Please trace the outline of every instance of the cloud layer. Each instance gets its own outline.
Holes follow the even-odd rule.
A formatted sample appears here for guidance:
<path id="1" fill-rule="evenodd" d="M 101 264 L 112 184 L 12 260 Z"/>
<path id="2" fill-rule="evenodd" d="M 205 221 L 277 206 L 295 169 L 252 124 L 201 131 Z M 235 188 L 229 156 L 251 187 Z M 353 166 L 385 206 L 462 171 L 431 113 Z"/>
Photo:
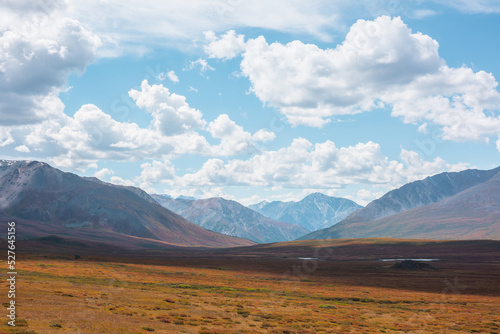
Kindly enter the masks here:
<path id="1" fill-rule="evenodd" d="M 79 22 L 73 19 L 57 14 L 58 2 L 34 2 L 29 4 L 9 2 L 0 6 L 0 124 L 9 125 L 36 123 L 54 117 L 60 104 L 58 97 L 59 92 L 65 89 L 68 75 L 73 72 L 83 72 L 88 64 L 95 60 L 98 49 L 101 45 L 101 39 L 88 30 Z"/>
<path id="2" fill-rule="evenodd" d="M 295 188 L 314 188 L 319 189 L 338 188 L 351 184 L 377 184 L 390 188 L 450 169 L 462 169 L 462 165 L 453 166 L 448 164 L 441 158 L 437 158 L 432 161 L 425 161 L 415 152 L 402 149 L 400 157 L 402 161 L 390 160 L 381 152 L 380 145 L 372 142 L 362 143 L 352 146 L 339 148 L 331 141 L 314 144 L 303 138 L 297 138 L 290 145 L 275 151 L 266 151 L 256 155 L 247 160 L 234 159 L 226 163 L 219 159 L 209 159 L 200 170 L 192 174 L 186 174 L 175 181 L 180 185 L 185 187 L 230 185 Z"/>
<path id="3" fill-rule="evenodd" d="M 238 28 L 257 28 L 312 36 L 327 42 L 340 32 L 343 33 L 352 20 L 359 17 L 373 18 L 383 15 L 417 17 L 424 17 L 434 12 L 435 5 L 451 7 L 466 13 L 500 13 L 499 4 L 494 0 L 469 1 L 421 0 L 396 1 L 392 0 L 311 0 L 306 2 L 298 0 L 276 0 L 272 1 L 254 0 L 250 2 L 241 0 L 202 0 L 174 1 L 146 0 L 139 3 L 131 0 L 110 0 L 106 2 L 95 0 L 67 2 L 64 13 L 79 20 L 101 36 L 104 46 L 99 53 L 104 56 L 115 56 L 125 52 L 146 52 L 148 48 L 160 45 L 168 45 L 183 48 L 189 47 L 192 40 L 202 38 L 202 31 L 221 31 Z"/>
<path id="4" fill-rule="evenodd" d="M 456 141 L 495 141 L 499 152 L 500 102 L 496 79 L 490 74 L 465 67 L 451 68 L 439 55 L 437 42 L 428 36 L 411 31 L 399 17 L 382 16 L 372 20 L 359 20 L 351 26 L 342 44 L 326 49 L 299 41 L 287 43 L 270 43 L 263 37 L 249 39 L 232 29 L 219 36 L 213 31 L 249 27 L 304 34 L 325 41 L 344 29 L 340 13 L 353 2 L 343 1 L 251 1 L 230 0 L 173 2 L 145 0 L 138 9 L 136 2 L 125 0 L 75 2 L 30 0 L 0 3 L 0 154 L 6 158 L 46 160 L 63 169 L 85 171 L 96 169 L 95 175 L 119 184 L 138 185 L 148 190 L 160 185 L 220 196 L 228 186 L 320 189 L 327 192 L 350 185 L 378 185 L 389 188 L 446 170 L 464 169 L 464 164 L 450 165 L 439 157 L 426 162 L 415 152 L 401 149 L 398 159 L 389 159 L 378 144 L 370 141 L 339 148 L 332 140 L 314 144 L 305 138 L 295 138 L 279 149 L 269 150 L 265 144 L 274 140 L 277 134 L 266 129 L 249 131 L 225 114 L 207 120 L 201 111 L 190 106 L 186 98 L 167 87 L 143 81 L 139 89 L 129 90 L 129 96 L 152 122 L 144 126 L 118 118 L 92 104 L 83 105 L 73 116 L 66 115 L 59 94 L 67 89 L 67 78 L 73 72 L 81 73 L 98 57 L 118 56 L 124 52 L 145 52 L 150 48 L 171 43 L 177 48 L 191 47 L 193 39 L 206 38 L 203 47 L 206 57 L 186 63 L 184 70 L 198 69 L 204 77 L 213 69 L 211 59 L 229 60 L 241 56 L 241 73 L 249 80 L 253 94 L 262 102 L 277 109 L 294 125 L 322 127 L 337 115 L 348 115 L 388 108 L 405 123 L 417 123 L 422 134 L 432 127 L 440 128 L 444 139 Z M 131 180 L 125 180 L 108 168 L 99 168 L 99 161 L 137 162 L 142 172 Z M 447 3 L 436 1 L 466 12 L 500 12 L 493 1 Z M 197 170 L 178 170 L 172 161 L 183 155 L 195 156 L 202 167 Z M 160 73 L 158 80 L 181 86 L 175 71 Z M 382 0 L 376 5 L 394 14 L 403 9 Z M 367 199 L 379 192 L 359 191 L 359 198 Z M 436 12 L 422 10 L 420 16 L 432 15 Z"/>
<path id="5" fill-rule="evenodd" d="M 0 153 L 7 157 L 13 149 L 19 154 L 24 153 L 26 157 L 50 161 L 59 167 L 80 170 L 95 168 L 100 160 L 126 161 L 140 161 L 165 157 L 177 157 L 184 154 L 217 157 L 254 154 L 266 142 L 271 141 L 276 137 L 272 131 L 260 130 L 252 134 L 223 114 L 211 122 L 207 122 L 200 111 L 189 106 L 184 96 L 173 93 L 162 85 L 150 85 L 147 81 L 143 81 L 140 90 L 130 89 L 129 94 L 139 108 L 150 114 L 152 118 L 148 127 L 142 128 L 137 123 L 114 120 L 111 115 L 91 104 L 83 105 L 72 117 L 63 113 L 64 106 L 58 99 L 51 118 L 35 124 L 12 125 L 0 127 Z M 143 180 L 149 182 L 153 179 L 146 175 Z M 206 139 L 211 137 L 212 145 Z"/>
<path id="6" fill-rule="evenodd" d="M 235 39 L 235 32 L 229 32 L 217 38 L 209 34 L 205 51 L 212 57 L 217 57 L 219 44 L 224 44 L 224 50 L 240 50 L 243 44 L 241 67 L 242 74 L 250 80 L 252 92 L 263 102 L 276 108 L 295 126 L 302 125 L 321 127 L 331 121 L 332 116 L 356 114 L 387 107 L 392 109 L 392 115 L 401 118 L 404 123 L 429 123 L 441 127 L 444 139 L 459 141 L 472 140 L 488 141 L 491 136 L 498 136 L 500 127 L 500 94 L 497 89 L 498 83 L 492 75 L 483 71 L 475 72 L 468 67 L 450 68 L 438 54 L 438 43 L 429 36 L 412 32 L 399 17 L 382 16 L 372 21 L 359 20 L 351 27 L 343 43 L 332 49 L 322 49 L 315 45 L 294 41 L 287 44 L 275 43 L 269 44 L 263 36 L 243 42 L 241 38 Z M 221 53 L 222 58 L 226 59 L 229 55 Z"/>

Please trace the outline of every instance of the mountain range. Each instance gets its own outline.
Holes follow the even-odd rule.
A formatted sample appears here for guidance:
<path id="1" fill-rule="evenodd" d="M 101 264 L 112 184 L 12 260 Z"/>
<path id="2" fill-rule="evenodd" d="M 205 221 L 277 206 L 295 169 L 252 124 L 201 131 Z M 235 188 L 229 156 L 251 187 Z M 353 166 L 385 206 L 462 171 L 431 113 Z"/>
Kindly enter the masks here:
<path id="1" fill-rule="evenodd" d="M 112 185 L 93 178 L 83 178 L 71 173 L 65 173 L 42 162 L 32 161 L 0 161 L 0 216 L 5 219 L 20 219 L 26 223 L 18 229 L 25 239 L 31 236 L 56 235 L 69 236 L 106 242 L 110 239 L 124 240 L 132 245 L 137 243 L 154 245 L 201 246 L 221 247 L 250 245 L 254 243 L 245 239 L 219 234 L 203 229 L 161 206 L 145 192 L 137 188 Z M 102 238 L 96 237 L 102 234 Z"/>
<path id="2" fill-rule="evenodd" d="M 274 220 L 244 206 L 237 202 L 220 198 L 200 199 L 196 200 L 184 197 L 174 199 L 167 195 L 151 195 L 156 201 L 168 209 L 179 214 L 188 220 L 204 228 L 220 233 L 245 238 L 260 243 L 265 243 L 294 240 L 312 231 L 297 225 Z"/>
<path id="3" fill-rule="evenodd" d="M 49 243 L 70 248 L 77 244 L 81 246 L 102 245 L 116 249 L 125 247 L 139 249 L 187 246 L 192 247 L 232 247 L 297 239 L 321 239 L 386 237 L 416 239 L 500 239 L 500 167 L 485 171 L 472 169 L 454 173 L 443 173 L 410 183 L 391 191 L 362 208 L 354 202 L 317 193 L 310 195 L 298 202 L 262 202 L 248 208 L 236 202 L 219 198 L 204 199 L 182 198 L 173 199 L 164 195 L 150 195 L 138 188 L 113 185 L 92 177 L 81 177 L 71 173 L 65 173 L 42 162 L 32 161 L 0 161 L 0 221 L 16 220 L 18 224 L 16 231 L 19 240 L 29 239 L 39 244 L 42 250 Z"/>
<path id="4" fill-rule="evenodd" d="M 490 170 L 469 170 L 453 173 L 443 173 L 418 181 L 412 182 L 390 192 L 378 199 L 370 203 L 364 208 L 351 214 L 345 219 L 332 227 L 313 232 L 299 239 L 320 239 L 382 237 L 440 239 L 500 239 L 500 167 Z"/>
<path id="5" fill-rule="evenodd" d="M 300 201 L 296 202 L 291 201 L 287 202 L 276 201 L 270 202 L 264 201 L 254 205 L 248 207 L 266 216 L 276 220 L 299 225 L 311 231 L 314 231 L 334 225 L 346 217 L 353 212 L 363 207 L 348 199 L 332 197 L 319 193 L 314 193 L 307 196 Z"/>

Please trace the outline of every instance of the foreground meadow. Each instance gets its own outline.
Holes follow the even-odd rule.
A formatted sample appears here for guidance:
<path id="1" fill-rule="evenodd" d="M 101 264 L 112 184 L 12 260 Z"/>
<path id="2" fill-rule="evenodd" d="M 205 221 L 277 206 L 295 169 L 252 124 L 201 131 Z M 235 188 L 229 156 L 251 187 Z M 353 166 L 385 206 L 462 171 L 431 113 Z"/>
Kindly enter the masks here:
<path id="1" fill-rule="evenodd" d="M 488 333 L 500 333 L 500 297 L 498 282 L 498 262 L 490 261 L 467 268 L 465 264 L 442 261 L 439 271 L 402 272 L 389 269 L 391 263 L 369 260 L 326 259 L 322 260 L 284 256 L 278 257 L 246 254 L 218 255 L 205 253 L 205 258 L 198 253 L 192 257 L 183 253 L 143 258 L 82 256 L 82 260 L 75 260 L 67 254 L 24 254 L 18 264 L 17 326 L 13 328 L 3 324 L 0 333 L 205 333 Z M 1 293 L 6 302 L 6 293 Z"/>

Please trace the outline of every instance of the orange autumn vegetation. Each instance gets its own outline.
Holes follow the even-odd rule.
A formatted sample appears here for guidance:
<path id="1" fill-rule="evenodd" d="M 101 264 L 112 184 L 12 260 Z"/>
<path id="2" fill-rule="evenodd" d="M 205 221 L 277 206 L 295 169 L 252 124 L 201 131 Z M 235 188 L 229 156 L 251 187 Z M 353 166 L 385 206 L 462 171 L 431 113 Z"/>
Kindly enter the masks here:
<path id="1" fill-rule="evenodd" d="M 275 248 L 261 246 L 249 252 L 244 249 L 193 253 L 156 253 L 149 256 L 101 257 L 89 254 L 76 261 L 67 254 L 23 254 L 18 264 L 17 326 L 12 328 L 2 323 L 0 333 L 298 333 L 499 333 L 500 321 L 500 288 L 498 282 L 500 264 L 490 258 L 481 263 L 472 258 L 460 261 L 442 259 L 434 264 L 441 270 L 434 272 L 401 272 L 390 269 L 391 264 L 370 259 L 335 259 L 335 255 L 323 260 L 301 260 L 291 254 L 292 248 L 278 256 Z M 256 254 L 264 248 L 273 249 L 267 256 Z"/>

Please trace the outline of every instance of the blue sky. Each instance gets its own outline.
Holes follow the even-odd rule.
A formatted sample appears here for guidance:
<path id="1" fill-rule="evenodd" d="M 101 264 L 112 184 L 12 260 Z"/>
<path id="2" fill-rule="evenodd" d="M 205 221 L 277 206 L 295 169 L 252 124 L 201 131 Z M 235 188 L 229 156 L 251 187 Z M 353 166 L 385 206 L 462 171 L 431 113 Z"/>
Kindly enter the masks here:
<path id="1" fill-rule="evenodd" d="M 0 154 L 5 159 L 43 160 L 61 169 L 119 184 L 140 186 L 148 192 L 201 197 L 220 196 L 250 204 L 263 200 L 297 200 L 313 192 L 350 198 L 363 205 L 397 186 L 444 171 L 457 171 L 469 168 L 489 169 L 500 165 L 500 95 L 497 84 L 500 73 L 499 55 L 500 5 L 495 1 L 362 1 L 252 1 L 235 0 L 166 2 L 156 1 L 90 1 L 83 3 L 32 0 L 0 5 Z"/>

